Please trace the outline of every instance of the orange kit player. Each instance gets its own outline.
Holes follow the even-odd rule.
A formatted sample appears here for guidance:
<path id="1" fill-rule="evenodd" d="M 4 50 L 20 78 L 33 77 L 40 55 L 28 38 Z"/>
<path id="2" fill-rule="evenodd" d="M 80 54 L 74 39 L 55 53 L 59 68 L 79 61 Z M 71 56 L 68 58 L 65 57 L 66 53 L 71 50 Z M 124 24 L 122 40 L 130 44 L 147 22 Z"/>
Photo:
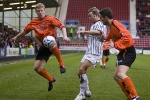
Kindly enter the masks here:
<path id="1" fill-rule="evenodd" d="M 42 42 L 44 38 L 45 37 L 49 35 L 49 36 L 53 36 L 56 39 L 57 45 L 55 45 L 51 48 L 47 48 L 42 45 L 39 50 L 37 55 L 36 58 L 34 65 L 34 69 L 37 73 L 45 78 L 49 81 L 49 84 L 48 91 L 51 91 L 53 87 L 53 84 L 56 80 L 43 68 L 46 63 L 51 55 L 54 54 L 56 57 L 60 65 L 60 74 L 65 73 L 66 69 L 64 66 L 64 63 L 62 59 L 61 54 L 58 48 L 59 48 L 59 44 L 56 37 L 55 31 L 56 29 L 54 28 L 58 27 L 61 30 L 63 35 L 63 39 L 67 42 L 71 41 L 70 40 L 67 36 L 66 33 L 66 29 L 63 23 L 58 19 L 52 16 L 45 15 L 45 5 L 41 4 L 43 3 L 38 3 L 35 8 L 35 11 L 38 17 L 33 19 L 24 29 L 24 30 L 17 35 L 13 38 L 14 42 L 15 42 L 18 37 L 23 36 L 30 32 L 32 30 L 34 30 L 36 38 L 42 43 Z"/>
<path id="2" fill-rule="evenodd" d="M 105 43 L 105 41 L 103 45 L 103 50 L 102 63 L 104 65 L 100 66 L 106 68 L 106 62 L 109 60 L 110 52 Z M 105 59 L 105 57 L 106 57 L 106 58 Z"/>
<path id="3" fill-rule="evenodd" d="M 133 83 L 130 77 L 126 75 L 127 72 L 136 58 L 136 54 L 135 49 L 133 45 L 134 45 L 134 40 L 129 32 L 121 23 L 116 20 L 113 20 L 113 16 L 112 11 L 108 8 L 106 8 L 100 11 L 101 18 L 101 22 L 102 21 L 104 25 L 108 25 L 110 27 L 110 31 L 106 39 L 106 41 L 109 41 L 111 38 L 113 42 L 106 42 L 107 47 L 110 48 L 115 48 L 119 50 L 120 51 L 118 55 L 117 56 L 118 61 L 118 65 L 114 74 L 114 78 L 119 85 L 122 90 L 125 94 L 128 100 L 142 100 L 138 95 Z"/>

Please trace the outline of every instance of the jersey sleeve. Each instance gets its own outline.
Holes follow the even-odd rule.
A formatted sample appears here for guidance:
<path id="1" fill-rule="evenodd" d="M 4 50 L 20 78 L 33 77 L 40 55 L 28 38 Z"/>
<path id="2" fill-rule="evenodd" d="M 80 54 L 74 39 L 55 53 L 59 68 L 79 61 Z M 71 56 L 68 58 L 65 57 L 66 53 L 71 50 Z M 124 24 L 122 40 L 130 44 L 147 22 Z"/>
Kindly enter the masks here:
<path id="1" fill-rule="evenodd" d="M 95 26 L 95 29 L 93 30 L 97 30 L 101 32 L 102 32 L 103 35 L 106 36 L 107 30 L 106 26 L 102 24 L 104 23 L 100 22 L 102 21 L 98 21 Z"/>
<path id="2" fill-rule="evenodd" d="M 59 18 L 53 17 L 48 18 L 50 19 L 51 25 L 53 25 L 59 28 L 60 29 L 61 29 L 66 26 L 60 21 L 62 20 L 57 19 Z"/>
<path id="3" fill-rule="evenodd" d="M 120 39 L 114 43 L 116 45 L 114 45 L 116 49 L 120 49 L 118 50 L 124 49 L 133 45 L 134 44 L 134 40 L 128 31 L 121 23 L 114 21 L 114 24 L 118 24 L 116 26 L 120 31 L 119 30 L 120 38 Z"/>
<path id="4" fill-rule="evenodd" d="M 25 33 L 29 33 L 32 29 L 32 21 L 28 24 L 27 25 L 24 29 Z"/>
<path id="5" fill-rule="evenodd" d="M 118 41 L 114 43 L 116 45 L 114 45 L 116 49 L 120 49 L 118 50 L 124 49 L 133 45 L 133 42 L 134 44 L 134 40 L 132 40 L 131 40 L 131 36 L 129 35 L 124 35 L 126 36 L 122 36 Z M 132 43 L 131 41 L 132 41 L 133 41 Z M 123 34 L 123 33 L 122 32 L 122 34 Z"/>

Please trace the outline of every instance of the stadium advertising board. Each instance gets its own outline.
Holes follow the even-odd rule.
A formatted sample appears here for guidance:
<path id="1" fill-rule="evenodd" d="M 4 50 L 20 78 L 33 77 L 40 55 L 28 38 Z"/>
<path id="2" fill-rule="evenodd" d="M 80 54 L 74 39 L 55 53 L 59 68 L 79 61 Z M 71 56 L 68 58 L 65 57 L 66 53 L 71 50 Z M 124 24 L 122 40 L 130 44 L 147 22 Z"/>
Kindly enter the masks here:
<path id="1" fill-rule="evenodd" d="M 142 54 L 143 50 L 141 47 L 141 49 L 139 48 L 135 48 L 136 52 L 136 54 Z M 115 54 L 116 53 L 116 49 L 115 48 L 111 48 L 110 51 L 111 54 Z"/>
<path id="2" fill-rule="evenodd" d="M 35 55 L 34 50 L 35 52 L 34 48 L 28 48 L 28 55 Z"/>
<path id="3" fill-rule="evenodd" d="M 74 47 L 70 46 L 71 47 L 65 46 L 60 46 L 59 50 L 60 48 L 60 50 L 64 50 L 77 51 L 86 51 L 86 48 L 88 47 L 78 47 L 72 46 Z"/>
<path id="4" fill-rule="evenodd" d="M 143 54 L 150 54 L 150 49 L 143 49 Z"/>
<path id="5" fill-rule="evenodd" d="M 136 49 L 136 54 L 142 54 L 143 50 L 144 49 L 140 49 L 136 48 L 135 51 Z"/>
<path id="6" fill-rule="evenodd" d="M 0 58 L 5 57 L 6 57 L 6 52 L 5 48 L 0 48 Z"/>
<path id="7" fill-rule="evenodd" d="M 22 55 L 28 55 L 28 48 L 21 48 L 20 53 Z"/>
<path id="8" fill-rule="evenodd" d="M 86 51 L 86 48 L 88 47 L 81 47 L 69 46 L 71 47 L 65 46 L 60 46 L 60 48 L 59 49 L 63 51 L 67 50 L 74 51 Z M 135 48 L 136 52 L 136 54 L 143 54 L 141 53 L 146 54 L 150 54 L 150 50 L 144 50 L 141 48 L 142 49 L 138 48 Z M 116 49 L 115 48 L 111 48 L 110 51 L 111 54 L 115 54 L 116 53 Z"/>
<path id="9" fill-rule="evenodd" d="M 19 53 L 19 48 L 6 48 L 6 54 L 7 58 L 9 56 L 20 56 Z"/>

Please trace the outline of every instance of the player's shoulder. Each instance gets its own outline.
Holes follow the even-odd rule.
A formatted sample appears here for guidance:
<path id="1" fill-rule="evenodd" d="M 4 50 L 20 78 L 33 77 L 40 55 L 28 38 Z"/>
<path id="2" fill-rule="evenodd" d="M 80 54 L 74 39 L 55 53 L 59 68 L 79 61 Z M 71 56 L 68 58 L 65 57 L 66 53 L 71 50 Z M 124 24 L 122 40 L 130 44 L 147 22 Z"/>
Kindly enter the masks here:
<path id="1" fill-rule="evenodd" d="M 45 18 L 54 18 L 54 16 L 50 15 L 45 15 Z"/>
<path id="2" fill-rule="evenodd" d="M 38 21 L 39 20 L 38 17 L 36 17 L 31 20 L 33 21 Z"/>
<path id="3" fill-rule="evenodd" d="M 59 20 L 57 17 L 50 15 L 46 15 L 46 19 Z"/>
<path id="4" fill-rule="evenodd" d="M 113 24 L 116 26 L 123 26 L 122 23 L 116 20 L 113 20 Z"/>
<path id="5" fill-rule="evenodd" d="M 39 17 L 36 17 L 32 19 L 30 23 L 33 23 L 31 24 L 35 23 L 35 24 L 40 21 L 38 18 Z"/>
<path id="6" fill-rule="evenodd" d="M 101 20 L 99 20 L 94 24 L 100 26 L 102 27 L 105 26 Z"/>

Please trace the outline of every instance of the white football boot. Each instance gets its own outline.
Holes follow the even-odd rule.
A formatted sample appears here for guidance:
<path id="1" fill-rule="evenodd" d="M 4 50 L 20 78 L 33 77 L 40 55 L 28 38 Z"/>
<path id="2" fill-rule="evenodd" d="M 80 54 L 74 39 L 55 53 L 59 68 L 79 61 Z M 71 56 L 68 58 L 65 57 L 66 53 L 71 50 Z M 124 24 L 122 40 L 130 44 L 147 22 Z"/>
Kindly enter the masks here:
<path id="1" fill-rule="evenodd" d="M 79 94 L 79 96 L 78 94 L 74 100 L 86 100 L 86 98 L 83 94 Z"/>
<path id="2" fill-rule="evenodd" d="M 85 93 L 86 98 L 87 97 L 91 97 L 91 91 L 90 90 L 86 90 Z"/>

